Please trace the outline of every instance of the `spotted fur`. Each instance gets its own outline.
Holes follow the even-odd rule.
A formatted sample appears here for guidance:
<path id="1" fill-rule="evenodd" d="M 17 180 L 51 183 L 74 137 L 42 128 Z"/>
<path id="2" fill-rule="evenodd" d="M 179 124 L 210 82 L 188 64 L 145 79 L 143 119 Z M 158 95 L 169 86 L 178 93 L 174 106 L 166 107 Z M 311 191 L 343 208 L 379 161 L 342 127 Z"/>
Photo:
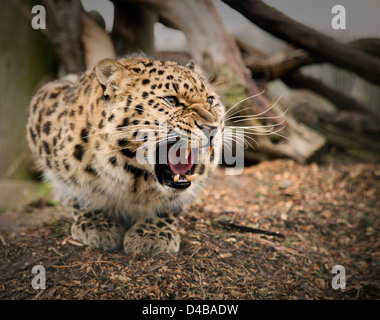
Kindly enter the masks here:
<path id="1" fill-rule="evenodd" d="M 158 182 L 153 163 L 140 164 L 136 157 L 138 148 L 147 141 L 136 138 L 148 128 L 157 136 L 159 126 L 165 121 L 170 132 L 180 129 L 185 133 L 196 132 L 199 138 L 204 133 L 199 129 L 200 124 L 211 126 L 223 132 L 223 107 L 212 87 L 204 79 L 199 69 L 192 64 L 183 66 L 175 62 L 142 57 L 130 57 L 113 60 L 106 59 L 80 76 L 77 80 L 61 80 L 48 83 L 35 94 L 30 103 L 27 131 L 29 145 L 44 176 L 52 185 L 60 201 L 71 207 L 74 220 L 71 231 L 73 238 L 93 247 L 108 250 L 123 248 L 128 253 L 140 253 L 153 254 L 160 251 L 178 252 L 180 239 L 176 229 L 177 217 L 182 208 L 191 202 L 215 168 L 220 152 L 220 146 L 215 146 L 213 154 L 214 161 L 197 165 L 194 173 L 198 175 L 188 188 L 180 190 Z M 170 104 L 164 97 L 175 97 Z"/>

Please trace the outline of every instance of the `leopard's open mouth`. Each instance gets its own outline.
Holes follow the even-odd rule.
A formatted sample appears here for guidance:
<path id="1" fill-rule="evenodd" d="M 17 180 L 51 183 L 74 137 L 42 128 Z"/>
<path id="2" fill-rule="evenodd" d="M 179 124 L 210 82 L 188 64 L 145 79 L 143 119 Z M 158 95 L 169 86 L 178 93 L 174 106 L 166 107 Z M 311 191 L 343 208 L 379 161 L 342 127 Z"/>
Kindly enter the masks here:
<path id="1" fill-rule="evenodd" d="M 164 142 L 159 144 L 156 150 L 156 156 L 155 173 L 160 183 L 167 186 L 178 189 L 185 189 L 191 186 L 192 182 L 196 177 L 194 173 L 196 166 L 194 162 L 194 151 L 190 148 L 178 146 L 178 144 L 172 143 Z"/>

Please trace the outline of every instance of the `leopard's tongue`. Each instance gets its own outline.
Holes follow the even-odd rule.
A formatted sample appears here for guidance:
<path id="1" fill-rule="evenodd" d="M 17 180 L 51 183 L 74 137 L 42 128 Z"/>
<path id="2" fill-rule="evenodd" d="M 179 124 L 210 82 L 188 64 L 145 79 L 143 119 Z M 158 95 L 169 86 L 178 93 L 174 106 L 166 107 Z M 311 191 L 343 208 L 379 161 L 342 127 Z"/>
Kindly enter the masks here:
<path id="1" fill-rule="evenodd" d="M 168 163 L 171 170 L 175 175 L 180 174 L 180 175 L 184 175 L 187 171 L 191 169 L 193 165 L 193 157 L 192 153 L 190 149 L 184 147 L 180 148 L 173 147 L 169 147 L 168 154 Z"/>

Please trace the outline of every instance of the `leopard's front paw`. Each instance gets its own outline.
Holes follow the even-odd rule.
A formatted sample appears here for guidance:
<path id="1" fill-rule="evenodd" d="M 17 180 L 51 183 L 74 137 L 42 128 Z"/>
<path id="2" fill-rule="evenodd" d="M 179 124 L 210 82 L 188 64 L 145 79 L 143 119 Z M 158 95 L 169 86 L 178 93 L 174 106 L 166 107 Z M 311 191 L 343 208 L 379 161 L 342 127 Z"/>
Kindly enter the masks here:
<path id="1" fill-rule="evenodd" d="M 125 235 L 125 229 L 116 222 L 111 219 L 108 219 L 102 216 L 99 216 L 94 219 L 94 217 L 88 218 L 90 217 L 81 216 L 78 220 L 74 222 L 71 228 L 71 234 L 73 239 L 91 247 L 100 249 L 108 251 L 122 248 L 124 233 Z"/>
<path id="2" fill-rule="evenodd" d="M 163 220 L 154 220 L 146 219 L 145 221 L 136 223 L 131 229 L 127 231 L 124 237 L 124 251 L 129 254 L 141 253 L 142 254 L 153 255 L 162 252 L 168 252 L 174 254 L 178 254 L 180 243 L 180 236 L 172 223 L 168 223 Z"/>

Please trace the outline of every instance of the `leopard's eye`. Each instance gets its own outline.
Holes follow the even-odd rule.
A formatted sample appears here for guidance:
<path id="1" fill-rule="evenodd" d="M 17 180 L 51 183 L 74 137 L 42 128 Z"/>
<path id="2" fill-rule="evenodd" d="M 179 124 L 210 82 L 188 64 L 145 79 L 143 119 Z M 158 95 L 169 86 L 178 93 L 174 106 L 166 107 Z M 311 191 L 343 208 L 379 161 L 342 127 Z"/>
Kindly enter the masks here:
<path id="1" fill-rule="evenodd" d="M 180 104 L 177 97 L 175 96 L 169 96 L 162 98 L 168 103 L 173 106 L 177 106 L 180 105 Z"/>
<path id="2" fill-rule="evenodd" d="M 212 96 L 211 96 L 207 98 L 207 102 L 211 105 L 209 106 L 213 106 L 214 102 L 214 99 L 216 99 Z"/>

